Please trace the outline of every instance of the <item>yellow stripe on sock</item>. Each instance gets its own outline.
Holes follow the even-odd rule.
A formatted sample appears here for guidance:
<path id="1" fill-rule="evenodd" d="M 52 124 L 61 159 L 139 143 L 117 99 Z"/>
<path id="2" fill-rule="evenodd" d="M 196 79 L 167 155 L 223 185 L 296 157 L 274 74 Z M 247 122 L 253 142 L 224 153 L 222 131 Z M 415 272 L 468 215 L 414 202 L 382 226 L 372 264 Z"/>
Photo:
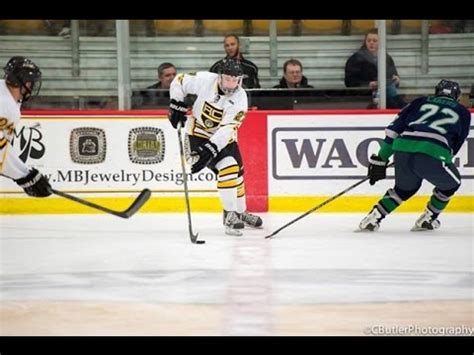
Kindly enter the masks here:
<path id="1" fill-rule="evenodd" d="M 239 171 L 239 166 L 237 165 L 233 165 L 219 171 L 218 176 L 221 177 L 235 173 L 238 173 Z"/>
<path id="2" fill-rule="evenodd" d="M 243 197 L 245 194 L 245 186 L 242 180 L 242 183 L 238 186 L 237 191 L 237 197 Z"/>
<path id="3" fill-rule="evenodd" d="M 218 181 L 217 186 L 217 188 L 233 188 L 238 186 L 237 181 L 236 179 L 231 179 L 227 181 Z"/>

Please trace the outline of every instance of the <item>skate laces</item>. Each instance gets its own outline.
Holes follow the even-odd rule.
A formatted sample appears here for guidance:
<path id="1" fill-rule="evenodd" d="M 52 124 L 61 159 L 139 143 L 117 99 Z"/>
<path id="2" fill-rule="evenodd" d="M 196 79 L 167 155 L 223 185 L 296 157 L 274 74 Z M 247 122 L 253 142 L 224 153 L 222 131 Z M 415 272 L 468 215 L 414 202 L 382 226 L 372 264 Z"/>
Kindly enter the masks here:
<path id="1" fill-rule="evenodd" d="M 251 224 L 256 224 L 258 221 L 259 217 L 255 215 L 250 214 L 246 212 L 245 212 L 241 214 L 241 217 L 243 221 L 248 223 Z"/>
<path id="2" fill-rule="evenodd" d="M 238 215 L 235 211 L 229 211 L 231 212 L 227 212 L 227 215 L 225 220 L 225 224 L 228 225 L 233 225 L 240 221 L 240 219 Z"/>
<path id="3" fill-rule="evenodd" d="M 253 215 L 247 212 L 244 212 L 240 214 L 240 217 L 243 223 L 253 228 L 261 228 L 263 224 L 263 222 L 261 218 L 259 216 Z"/>
<path id="4" fill-rule="evenodd" d="M 379 212 L 377 208 L 374 208 L 364 219 L 363 221 L 371 223 L 372 222 L 379 223 L 379 220 L 380 222 L 382 216 L 380 212 Z"/>
<path id="5" fill-rule="evenodd" d="M 430 210 L 426 211 L 417 219 L 416 225 L 420 226 L 420 227 L 424 225 L 426 223 L 436 228 L 437 227 L 439 226 L 439 221 L 435 218 L 433 218 L 433 214 Z"/>
<path id="6" fill-rule="evenodd" d="M 369 230 L 374 231 L 378 229 L 380 225 L 380 222 L 382 218 L 382 216 L 379 210 L 375 207 L 364 219 L 360 222 L 359 227 L 361 230 Z"/>

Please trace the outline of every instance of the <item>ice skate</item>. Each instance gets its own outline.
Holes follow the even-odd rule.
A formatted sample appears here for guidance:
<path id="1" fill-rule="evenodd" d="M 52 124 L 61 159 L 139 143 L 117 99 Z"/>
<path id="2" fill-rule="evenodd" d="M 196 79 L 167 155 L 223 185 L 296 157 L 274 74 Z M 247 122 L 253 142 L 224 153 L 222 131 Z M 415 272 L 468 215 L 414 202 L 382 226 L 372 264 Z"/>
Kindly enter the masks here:
<path id="1" fill-rule="evenodd" d="M 244 228 L 244 224 L 241 220 L 237 212 L 233 211 L 224 211 L 224 216 L 225 216 L 224 220 L 225 232 L 227 235 L 238 236 L 242 236 L 241 228 L 242 229 Z"/>
<path id="2" fill-rule="evenodd" d="M 366 231 L 373 232 L 378 230 L 380 226 L 380 222 L 383 218 L 383 217 L 379 210 L 375 207 L 374 207 L 372 211 L 360 222 L 359 226 L 359 230 L 362 231 Z"/>
<path id="3" fill-rule="evenodd" d="M 429 210 L 427 209 L 417 220 L 411 230 L 412 231 L 422 231 L 438 229 L 440 227 L 440 223 L 438 219 L 433 219 L 433 213 Z"/>
<path id="4" fill-rule="evenodd" d="M 258 229 L 263 228 L 263 220 L 258 216 L 251 214 L 247 212 L 242 212 L 244 213 L 237 213 L 240 219 L 244 224 L 244 226 L 246 226 Z M 229 212 L 224 210 L 223 217 L 223 222 L 225 226 L 225 221 L 226 217 Z"/>
<path id="5" fill-rule="evenodd" d="M 239 213 L 241 221 L 244 222 L 245 226 L 248 226 L 254 228 L 263 228 L 263 223 L 262 219 L 258 216 L 251 214 L 247 212 L 244 212 L 240 214 Z"/>

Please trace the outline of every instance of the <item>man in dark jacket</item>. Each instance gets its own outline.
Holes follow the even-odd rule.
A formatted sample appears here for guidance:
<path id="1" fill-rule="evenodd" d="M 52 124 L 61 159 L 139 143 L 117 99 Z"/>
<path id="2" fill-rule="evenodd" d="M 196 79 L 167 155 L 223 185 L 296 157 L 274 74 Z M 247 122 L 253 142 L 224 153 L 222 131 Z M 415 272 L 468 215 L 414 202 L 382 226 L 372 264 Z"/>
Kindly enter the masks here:
<path id="1" fill-rule="evenodd" d="M 352 55 L 347 61 L 345 67 L 345 83 L 346 87 L 369 87 L 375 92 L 378 87 L 377 74 L 378 76 L 377 63 L 378 39 L 378 33 L 376 28 L 368 31 L 365 37 L 364 43 L 359 50 Z M 400 83 L 400 79 L 393 58 L 387 53 L 386 60 L 387 94 L 387 108 L 403 108 L 406 104 L 397 93 L 397 89 Z"/>
<path id="2" fill-rule="evenodd" d="M 307 78 L 303 74 L 303 67 L 300 61 L 296 59 L 289 59 L 284 63 L 283 68 L 283 72 L 284 74 L 280 81 L 281 82 L 277 85 L 273 88 L 314 88 L 310 84 L 309 86 Z"/>
<path id="3" fill-rule="evenodd" d="M 165 106 L 169 106 L 169 91 L 170 85 L 177 73 L 176 68 L 172 63 L 165 62 L 165 63 L 160 64 L 157 70 L 158 74 L 158 82 L 146 88 L 146 90 L 142 90 L 132 96 L 132 108 L 145 108 Z"/>
<path id="4" fill-rule="evenodd" d="M 239 61 L 241 68 L 243 72 L 243 88 L 260 88 L 258 76 L 258 67 L 252 62 L 244 58 L 240 51 L 240 41 L 238 36 L 234 34 L 229 34 L 224 37 L 224 49 L 226 53 L 226 57 L 220 60 L 213 64 L 209 71 L 212 72 L 217 73 L 221 72 L 219 70 L 224 61 L 228 58 L 233 58 Z"/>

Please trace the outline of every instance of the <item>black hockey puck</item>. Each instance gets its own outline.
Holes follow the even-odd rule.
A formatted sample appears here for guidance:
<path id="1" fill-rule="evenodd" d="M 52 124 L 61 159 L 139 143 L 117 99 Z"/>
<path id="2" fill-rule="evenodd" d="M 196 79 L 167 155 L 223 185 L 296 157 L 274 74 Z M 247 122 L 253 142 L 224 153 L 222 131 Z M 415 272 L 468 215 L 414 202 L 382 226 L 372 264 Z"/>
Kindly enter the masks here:
<path id="1" fill-rule="evenodd" d="M 198 244 L 205 244 L 205 241 L 203 240 L 199 240 L 195 242 Z"/>

